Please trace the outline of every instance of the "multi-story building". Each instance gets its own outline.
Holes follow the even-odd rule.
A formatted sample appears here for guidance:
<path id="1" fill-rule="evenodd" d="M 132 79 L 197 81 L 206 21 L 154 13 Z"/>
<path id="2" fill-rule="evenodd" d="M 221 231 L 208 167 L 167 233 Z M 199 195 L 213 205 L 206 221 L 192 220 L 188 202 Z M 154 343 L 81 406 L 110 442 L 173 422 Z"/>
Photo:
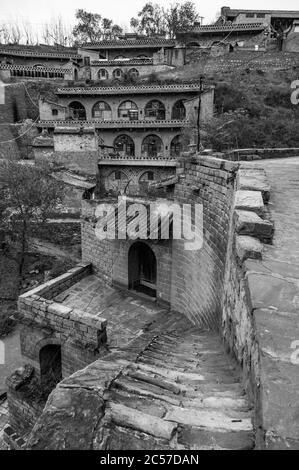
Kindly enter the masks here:
<path id="1" fill-rule="evenodd" d="M 122 192 L 125 187 L 128 193 L 132 190 L 142 193 L 145 181 L 158 182 L 173 175 L 175 171 L 177 160 L 182 151 L 187 149 L 187 145 L 198 137 L 199 131 L 198 123 L 210 119 L 213 113 L 214 88 L 196 84 L 158 85 L 153 84 L 128 86 L 96 87 L 69 87 L 59 88 L 57 92 L 57 102 L 46 100 L 40 100 L 40 120 L 36 126 L 44 132 L 34 141 L 35 161 L 45 160 L 80 174 L 95 177 L 99 167 L 104 189 L 108 193 L 115 190 Z"/>
<path id="2" fill-rule="evenodd" d="M 78 51 L 82 58 L 84 66 L 87 67 L 87 72 L 92 80 L 122 79 L 124 76 L 135 77 L 165 70 L 175 66 L 184 65 L 185 51 L 174 39 L 167 39 L 163 36 L 153 37 L 149 37 L 138 35 L 132 33 L 128 33 L 113 40 L 105 40 L 93 43 L 89 43 L 80 47 Z"/>
<path id="3" fill-rule="evenodd" d="M 221 47 L 225 50 L 230 51 L 236 49 L 265 50 L 274 49 L 283 50 L 289 52 L 299 52 L 299 11 L 252 10 L 247 10 L 231 9 L 228 7 L 222 7 L 220 16 L 214 24 L 208 25 L 202 25 L 199 23 L 195 23 L 193 28 L 187 32 L 179 33 L 177 39 L 186 44 L 187 49 L 191 47 L 196 47 L 211 48 L 215 46 Z"/>
<path id="4" fill-rule="evenodd" d="M 0 78 L 7 79 L 11 77 L 22 78 L 35 78 L 39 79 L 42 78 L 51 79 L 55 78 L 67 80 L 78 80 L 78 74 L 80 57 L 76 48 L 71 48 L 48 46 L 0 45 Z"/>

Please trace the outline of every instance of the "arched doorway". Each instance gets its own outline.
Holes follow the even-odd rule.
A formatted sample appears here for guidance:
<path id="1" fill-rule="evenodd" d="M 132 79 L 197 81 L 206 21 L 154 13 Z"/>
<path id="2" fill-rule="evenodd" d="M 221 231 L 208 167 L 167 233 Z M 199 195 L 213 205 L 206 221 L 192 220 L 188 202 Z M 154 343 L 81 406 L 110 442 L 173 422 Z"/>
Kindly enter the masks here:
<path id="1" fill-rule="evenodd" d="M 145 105 L 145 110 L 144 112 L 145 118 L 149 118 L 155 120 L 165 120 L 165 115 L 166 113 L 164 104 L 161 101 L 157 100 L 152 100 Z"/>
<path id="2" fill-rule="evenodd" d="M 69 108 L 70 118 L 76 120 L 86 120 L 86 112 L 85 108 L 82 103 L 81 103 L 77 101 L 74 101 L 70 103 L 68 107 Z"/>
<path id="3" fill-rule="evenodd" d="M 148 135 L 150 136 L 145 137 L 142 143 L 142 154 L 148 157 L 149 158 L 157 157 L 163 150 L 163 143 L 159 136 L 153 135 Z"/>
<path id="4" fill-rule="evenodd" d="M 156 257 L 152 249 L 147 244 L 137 241 L 130 247 L 128 255 L 128 271 L 129 289 L 144 293 L 152 297 L 156 297 L 157 268 L 157 264 Z"/>
<path id="5" fill-rule="evenodd" d="M 184 105 L 183 100 L 178 100 L 174 105 L 172 109 L 172 117 L 170 117 L 174 120 L 184 120 L 186 117 L 186 109 Z"/>
<path id="6" fill-rule="evenodd" d="M 114 150 L 124 156 L 134 156 L 135 154 L 135 147 L 133 139 L 129 136 L 124 134 L 119 136 L 114 140 Z"/>
<path id="7" fill-rule="evenodd" d="M 59 345 L 50 344 L 45 346 L 40 350 L 39 357 L 40 364 L 41 382 L 42 387 L 46 393 L 50 393 L 62 379 L 61 351 L 61 346 Z"/>

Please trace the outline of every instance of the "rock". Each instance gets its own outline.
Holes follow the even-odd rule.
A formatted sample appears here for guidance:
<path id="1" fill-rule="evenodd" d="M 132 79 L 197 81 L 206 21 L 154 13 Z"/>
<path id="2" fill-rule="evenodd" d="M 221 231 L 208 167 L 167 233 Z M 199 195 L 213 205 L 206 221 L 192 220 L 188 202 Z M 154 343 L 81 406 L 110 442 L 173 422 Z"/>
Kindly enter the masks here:
<path id="1" fill-rule="evenodd" d="M 249 236 L 238 235 L 236 238 L 236 250 L 238 258 L 242 262 L 248 258 L 260 259 L 262 258 L 263 244 L 257 239 Z"/>

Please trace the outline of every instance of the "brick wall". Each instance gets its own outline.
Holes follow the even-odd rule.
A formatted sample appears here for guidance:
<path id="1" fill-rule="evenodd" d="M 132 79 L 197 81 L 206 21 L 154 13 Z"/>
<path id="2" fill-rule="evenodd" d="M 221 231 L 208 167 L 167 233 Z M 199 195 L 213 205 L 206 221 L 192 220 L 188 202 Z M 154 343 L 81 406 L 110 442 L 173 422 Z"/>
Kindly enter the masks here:
<path id="1" fill-rule="evenodd" d="M 236 164 L 215 159 L 185 154 L 182 160 L 184 174 L 180 179 L 180 183 L 176 185 L 175 199 L 182 203 L 203 204 L 203 230 L 204 240 L 202 249 L 195 251 L 184 250 L 184 240 L 174 240 L 173 245 L 171 305 L 173 309 L 184 313 L 194 322 L 200 325 L 207 325 L 214 328 L 219 326 L 219 321 L 221 313 L 221 302 L 223 290 L 223 281 L 231 210 L 234 192 L 234 181 L 236 169 Z"/>

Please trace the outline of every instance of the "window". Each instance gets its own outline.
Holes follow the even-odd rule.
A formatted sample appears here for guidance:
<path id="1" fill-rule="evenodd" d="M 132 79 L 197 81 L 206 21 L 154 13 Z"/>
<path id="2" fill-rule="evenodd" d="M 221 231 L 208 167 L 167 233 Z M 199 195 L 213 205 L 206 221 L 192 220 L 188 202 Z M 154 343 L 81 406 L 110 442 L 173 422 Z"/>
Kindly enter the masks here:
<path id="1" fill-rule="evenodd" d="M 69 110 L 70 118 L 76 120 L 86 120 L 86 112 L 85 108 L 80 102 L 76 101 L 69 103 Z"/>
<path id="2" fill-rule="evenodd" d="M 103 120 L 111 120 L 112 118 L 112 112 L 110 107 L 107 103 L 103 101 L 99 101 L 93 106 L 92 111 L 92 117 L 96 119 Z"/>
<path id="3" fill-rule="evenodd" d="M 170 149 L 170 155 L 171 157 L 175 157 L 179 156 L 182 150 L 181 136 L 175 136 L 171 142 Z"/>
<path id="4" fill-rule="evenodd" d="M 154 179 L 154 172 L 152 171 L 148 171 L 141 175 L 141 176 L 139 180 L 140 182 L 149 181 L 153 181 Z"/>
<path id="5" fill-rule="evenodd" d="M 90 57 L 84 57 L 84 66 L 90 66 Z"/>
<path id="6" fill-rule="evenodd" d="M 120 180 L 122 179 L 122 175 L 121 171 L 115 171 L 114 174 L 114 179 L 116 180 Z"/>
<path id="7" fill-rule="evenodd" d="M 58 110 L 56 109 L 52 109 L 52 114 L 53 116 L 57 116 L 58 114 Z"/>
<path id="8" fill-rule="evenodd" d="M 135 149 L 134 142 L 131 137 L 124 134 L 119 136 L 115 139 L 114 144 L 115 151 L 125 155 L 126 156 L 134 156 L 135 152 Z"/>
<path id="9" fill-rule="evenodd" d="M 254 18 L 255 17 L 254 13 L 247 13 L 246 16 L 246 18 Z"/>
<path id="10" fill-rule="evenodd" d="M 257 18 L 265 18 L 265 14 L 261 13 L 258 13 L 257 16 Z"/>
<path id="11" fill-rule="evenodd" d="M 163 145 L 162 141 L 159 136 L 153 135 L 149 135 L 143 140 L 142 147 L 142 153 L 151 158 L 153 157 L 157 157 L 159 153 L 161 153 L 163 149 Z"/>
<path id="12" fill-rule="evenodd" d="M 115 69 L 113 72 L 113 78 L 116 79 L 121 79 L 123 76 L 123 72 L 122 70 L 118 68 L 119 69 Z"/>
<path id="13" fill-rule="evenodd" d="M 134 120 L 138 120 L 138 108 L 136 104 L 132 101 L 127 100 L 121 103 L 118 109 L 118 117 L 122 119 Z"/>
<path id="14" fill-rule="evenodd" d="M 152 118 L 158 120 L 165 120 L 165 107 L 163 103 L 157 100 L 152 100 L 146 105 L 145 110 L 145 117 L 148 118 Z"/>
<path id="15" fill-rule="evenodd" d="M 138 78 L 139 74 L 138 70 L 133 68 L 129 70 L 128 74 L 130 78 Z"/>
<path id="16" fill-rule="evenodd" d="M 108 79 L 108 71 L 105 69 L 99 69 L 98 73 L 98 77 L 100 80 L 104 80 Z"/>
<path id="17" fill-rule="evenodd" d="M 186 111 L 185 107 L 183 103 L 183 100 L 178 100 L 174 105 L 172 111 L 172 119 L 177 120 L 184 120 L 186 117 Z"/>

